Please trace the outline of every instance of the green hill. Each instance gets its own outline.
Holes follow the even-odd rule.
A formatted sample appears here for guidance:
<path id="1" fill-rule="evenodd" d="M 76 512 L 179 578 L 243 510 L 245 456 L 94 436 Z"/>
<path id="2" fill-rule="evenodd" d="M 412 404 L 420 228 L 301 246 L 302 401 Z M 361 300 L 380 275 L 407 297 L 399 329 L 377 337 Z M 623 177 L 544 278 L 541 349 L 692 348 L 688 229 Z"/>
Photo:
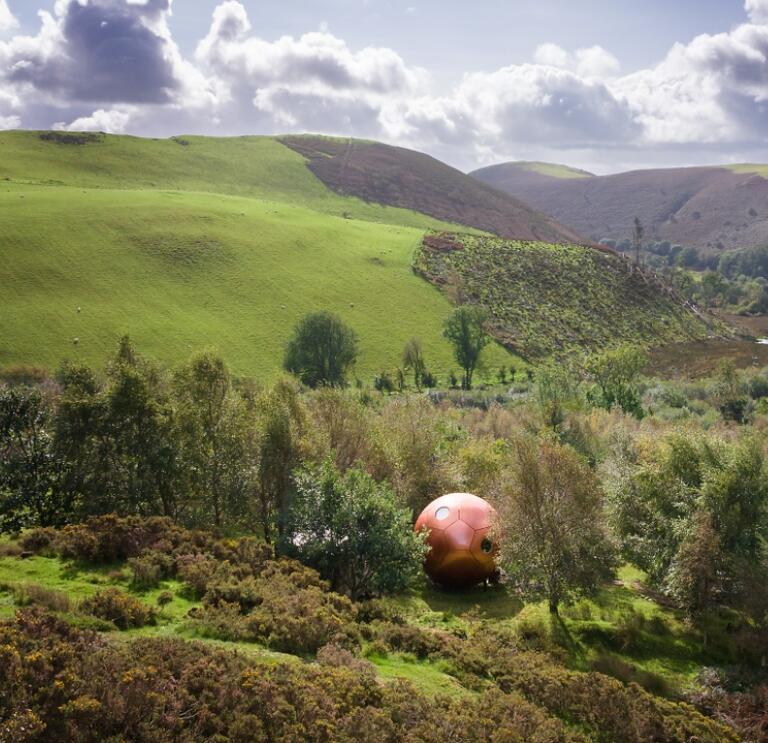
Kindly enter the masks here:
<path id="1" fill-rule="evenodd" d="M 507 347 L 530 361 L 553 355 L 565 356 L 581 350 L 606 348 L 627 342 L 653 346 L 681 340 L 701 339 L 725 329 L 690 306 L 652 273 L 639 269 L 615 253 L 577 246 L 503 240 L 495 237 L 447 234 L 425 239 L 416 259 L 417 270 L 427 279 L 461 301 L 482 305 L 488 310 L 495 337 Z"/>
<path id="2" fill-rule="evenodd" d="M 451 308 L 447 300 L 411 272 L 412 255 L 425 230 L 446 224 L 409 210 L 385 207 L 334 194 L 315 178 L 298 154 L 271 138 L 157 140 L 104 136 L 47 141 L 31 131 L 0 134 L 0 238 L 4 259 L 0 265 L 0 287 L 4 297 L 0 322 L 0 365 L 35 364 L 54 367 L 64 356 L 99 363 L 121 334 L 128 332 L 146 354 L 171 363 L 187 357 L 193 348 L 216 347 L 239 373 L 271 376 L 280 366 L 282 350 L 296 320 L 305 312 L 325 308 L 336 311 L 360 334 L 362 354 L 356 373 L 365 379 L 398 364 L 403 344 L 414 335 L 423 339 L 428 362 L 442 375 L 455 366 L 447 343 L 441 338 L 441 325 Z M 490 365 L 507 364 L 508 352 L 496 347 L 487 357 Z"/>
<path id="3" fill-rule="evenodd" d="M 144 353 L 172 365 L 203 346 L 217 349 L 238 373 L 267 378 L 280 369 L 283 348 L 297 320 L 307 312 L 326 308 L 340 314 L 361 337 L 361 353 L 355 374 L 364 380 L 398 365 L 402 348 L 411 336 L 422 338 L 428 364 L 443 381 L 456 364 L 440 330 L 455 297 L 442 293 L 415 273 L 413 261 L 425 233 L 486 228 L 505 235 L 560 234 L 558 224 L 508 196 L 423 155 L 399 148 L 327 138 L 235 138 L 179 137 L 163 140 L 84 133 L 0 132 L 0 289 L 3 299 L 0 321 L 0 366 L 37 365 L 53 368 L 65 357 L 100 364 L 122 334 L 129 333 Z M 576 303 L 584 314 L 603 311 L 590 287 L 605 281 L 603 259 L 585 263 L 567 291 L 560 284 L 547 297 L 549 313 L 570 316 Z M 526 327 L 529 339 L 524 345 L 501 341 L 533 358 L 579 343 L 593 344 L 586 325 L 574 336 L 568 325 L 534 313 Z M 687 340 L 690 328 L 668 318 L 678 311 L 655 283 L 644 300 L 659 321 L 640 334 L 646 340 L 659 329 L 659 341 Z M 623 315 L 628 326 L 645 323 L 633 315 L 639 308 L 613 291 L 609 312 Z M 511 361 L 510 353 L 498 344 L 484 354 L 489 372 Z M 600 345 L 624 339 L 627 333 L 602 325 Z M 521 313 L 525 307 L 510 298 L 525 295 L 523 277 L 504 301 Z M 547 264 L 555 274 L 569 265 L 562 249 Z M 535 259 L 529 276 L 536 279 Z"/>
<path id="4" fill-rule="evenodd" d="M 522 170 L 540 174 L 554 178 L 567 179 L 590 178 L 594 175 L 587 171 L 560 164 L 535 161 L 519 161 L 512 164 Z"/>

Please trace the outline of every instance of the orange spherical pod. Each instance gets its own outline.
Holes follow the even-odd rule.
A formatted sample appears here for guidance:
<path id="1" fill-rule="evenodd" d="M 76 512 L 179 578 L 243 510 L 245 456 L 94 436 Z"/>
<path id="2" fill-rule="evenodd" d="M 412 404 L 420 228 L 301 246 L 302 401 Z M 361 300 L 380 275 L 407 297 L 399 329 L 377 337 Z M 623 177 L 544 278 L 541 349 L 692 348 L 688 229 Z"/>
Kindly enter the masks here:
<path id="1" fill-rule="evenodd" d="M 427 543 L 430 548 L 425 561 L 425 571 L 435 582 L 448 587 L 463 588 L 472 586 L 493 576 L 496 570 L 495 557 L 498 551 L 489 532 L 496 512 L 488 502 L 477 496 L 467 493 L 452 493 L 440 497 L 430 503 L 419 516 L 414 527 L 415 531 L 428 530 Z"/>

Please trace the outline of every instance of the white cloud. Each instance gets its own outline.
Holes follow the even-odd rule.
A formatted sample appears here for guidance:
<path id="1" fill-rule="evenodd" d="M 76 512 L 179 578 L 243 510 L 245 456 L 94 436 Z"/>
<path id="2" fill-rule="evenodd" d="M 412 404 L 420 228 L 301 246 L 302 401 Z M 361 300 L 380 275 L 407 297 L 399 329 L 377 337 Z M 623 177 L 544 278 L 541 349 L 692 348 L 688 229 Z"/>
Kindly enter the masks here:
<path id="1" fill-rule="evenodd" d="M 572 54 L 556 44 L 546 43 L 539 46 L 534 53 L 534 59 L 537 64 L 573 71 L 578 76 L 591 79 L 605 79 L 615 77 L 620 72 L 620 65 L 618 59 L 602 47 L 597 45 L 592 47 L 579 49 Z"/>
<path id="2" fill-rule="evenodd" d="M 6 0 L 0 0 L 0 34 L 14 29 L 18 26 L 18 22 L 11 12 L 7 4 Z"/>
<path id="3" fill-rule="evenodd" d="M 113 109 L 108 110 L 102 109 L 98 109 L 89 116 L 85 117 L 80 117 L 68 124 L 64 122 L 59 122 L 53 125 L 53 129 L 72 131 L 95 131 L 118 134 L 125 132 L 128 124 L 131 118 L 131 112 L 127 110 Z"/>
<path id="4" fill-rule="evenodd" d="M 709 147 L 709 152 L 742 152 L 767 146 L 768 134 L 768 0 L 745 0 L 746 22 L 726 33 L 700 36 L 688 42 L 675 44 L 658 64 L 622 77 L 617 57 L 600 46 L 568 50 L 552 43 L 539 46 L 531 63 L 512 65 L 491 72 L 469 73 L 445 94 L 435 95 L 428 72 L 409 64 L 392 49 L 379 47 L 354 49 L 327 29 L 267 41 L 255 32 L 242 2 L 226 0 L 215 7 L 209 32 L 200 42 L 193 59 L 184 59 L 168 27 L 173 0 L 55 0 L 53 12 L 40 12 L 41 26 L 36 36 L 15 36 L 0 42 L 0 123 L 26 124 L 34 112 L 36 126 L 46 114 L 61 127 L 158 134 L 199 131 L 213 133 L 275 132 L 308 130 L 364 136 L 424 148 L 455 163 L 470 165 L 475 161 L 556 153 L 565 149 L 608 161 L 643 148 Z M 5 0 L 0 0 L 0 31 L 11 17 Z"/>
<path id="5" fill-rule="evenodd" d="M 768 23 L 768 0 L 746 0 L 745 5 L 745 9 L 751 21 L 757 24 Z"/>

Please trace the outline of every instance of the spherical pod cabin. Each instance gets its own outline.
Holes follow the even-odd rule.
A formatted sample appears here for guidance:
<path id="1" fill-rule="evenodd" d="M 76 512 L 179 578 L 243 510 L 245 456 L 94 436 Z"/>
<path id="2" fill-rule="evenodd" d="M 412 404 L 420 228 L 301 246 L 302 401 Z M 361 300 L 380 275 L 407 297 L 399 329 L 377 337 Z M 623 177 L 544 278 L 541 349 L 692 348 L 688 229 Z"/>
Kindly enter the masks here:
<path id="1" fill-rule="evenodd" d="M 490 531 L 496 512 L 488 502 L 478 496 L 467 493 L 451 493 L 440 497 L 430 503 L 419 516 L 414 527 L 415 531 L 428 530 L 427 543 L 430 548 L 425 561 L 425 572 L 436 582 L 444 586 L 454 588 L 467 588 L 492 577 L 496 570 L 495 557 L 498 550 L 493 541 Z"/>

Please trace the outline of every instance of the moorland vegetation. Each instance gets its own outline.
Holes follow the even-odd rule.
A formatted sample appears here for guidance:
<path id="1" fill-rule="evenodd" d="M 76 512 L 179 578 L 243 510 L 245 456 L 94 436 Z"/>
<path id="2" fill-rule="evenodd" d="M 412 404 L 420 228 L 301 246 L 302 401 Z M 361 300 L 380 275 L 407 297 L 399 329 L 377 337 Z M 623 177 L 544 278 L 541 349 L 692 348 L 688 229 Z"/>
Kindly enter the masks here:
<path id="1" fill-rule="evenodd" d="M 147 740 L 378 740 L 443 740 L 448 726 L 478 740 L 605 741 L 762 741 L 765 731 L 766 578 L 768 373 L 724 365 L 714 378 L 682 383 L 643 377 L 641 352 L 627 348 L 601 353 L 584 366 L 557 365 L 507 377 L 504 384 L 420 392 L 404 373 L 402 390 L 384 394 L 367 386 L 305 388 L 290 376 L 264 384 L 234 375 L 215 353 L 200 353 L 175 369 L 149 361 L 125 338 L 103 369 L 65 363 L 53 377 L 17 370 L 0 388 L 0 527 L 8 536 L 0 543 L 1 685 L 0 732 L 13 740 Z M 449 594 L 429 585 L 422 575 L 423 537 L 412 533 L 413 518 L 432 498 L 449 491 L 476 491 L 496 506 L 504 581 L 496 588 Z"/>

